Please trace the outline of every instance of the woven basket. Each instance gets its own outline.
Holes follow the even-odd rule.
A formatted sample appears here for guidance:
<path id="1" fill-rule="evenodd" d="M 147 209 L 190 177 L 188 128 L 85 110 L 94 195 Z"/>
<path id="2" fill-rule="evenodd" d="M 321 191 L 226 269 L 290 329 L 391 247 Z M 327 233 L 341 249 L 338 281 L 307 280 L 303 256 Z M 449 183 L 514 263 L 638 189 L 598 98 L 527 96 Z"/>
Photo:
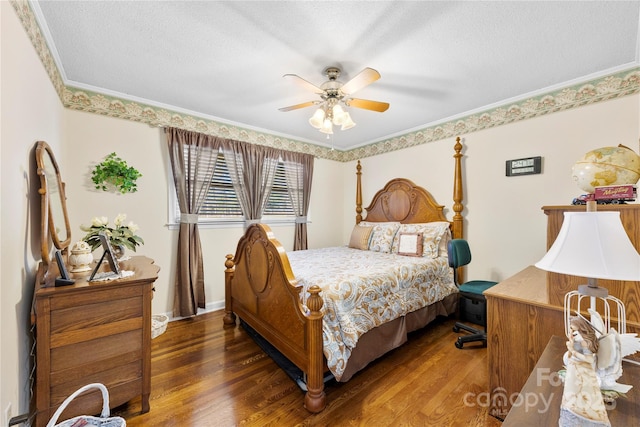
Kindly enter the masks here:
<path id="1" fill-rule="evenodd" d="M 61 404 L 47 424 L 47 427 L 85 427 L 89 426 L 110 427 L 126 427 L 126 421 L 121 417 L 110 417 L 109 401 L 108 390 L 102 383 L 93 383 L 83 386 L 71 395 Z M 57 424 L 58 418 L 75 397 L 92 388 L 97 388 L 101 391 L 103 400 L 103 407 L 100 417 L 88 416 L 84 415 L 75 417 Z"/>
<path id="2" fill-rule="evenodd" d="M 167 327 L 168 321 L 168 316 L 160 314 L 161 315 L 152 315 L 152 328 L 151 335 L 152 339 L 155 338 L 165 332 Z"/>

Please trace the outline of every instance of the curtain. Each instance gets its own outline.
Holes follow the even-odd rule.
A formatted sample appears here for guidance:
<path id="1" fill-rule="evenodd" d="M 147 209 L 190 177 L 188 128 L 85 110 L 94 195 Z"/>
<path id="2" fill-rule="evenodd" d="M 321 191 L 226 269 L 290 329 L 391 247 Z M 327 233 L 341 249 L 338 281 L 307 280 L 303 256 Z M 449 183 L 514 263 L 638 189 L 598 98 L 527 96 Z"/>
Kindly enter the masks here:
<path id="1" fill-rule="evenodd" d="M 295 229 L 293 250 L 304 250 L 308 248 L 307 237 L 307 216 L 309 207 L 314 161 L 313 155 L 284 151 L 283 150 L 282 155 L 287 182 L 287 186 L 292 205 L 296 215 Z"/>
<path id="2" fill-rule="evenodd" d="M 202 251 L 198 228 L 198 214 L 201 206 L 207 195 L 211 182 L 219 150 L 222 140 L 218 138 L 194 132 L 172 128 L 166 128 L 165 132 L 167 139 L 176 192 L 180 210 L 180 224 L 178 241 L 176 277 L 174 293 L 173 316 L 187 317 L 196 315 L 198 307 L 205 308 L 204 273 Z"/>
<path id="3" fill-rule="evenodd" d="M 231 180 L 245 217 L 245 228 L 252 224 L 260 221 L 271 191 L 280 154 L 280 150 L 269 147 L 243 143 L 227 140 L 222 145 L 222 149 Z"/>
<path id="4" fill-rule="evenodd" d="M 245 228 L 251 224 L 260 221 L 272 188 L 278 163 L 281 157 L 284 163 L 288 190 L 296 216 L 294 250 L 307 249 L 307 231 L 306 227 L 314 159 L 312 155 L 290 152 L 264 146 L 254 145 L 174 128 L 165 128 L 169 150 L 169 154 L 180 212 L 180 228 L 178 240 L 177 261 L 173 313 L 177 317 L 196 316 L 198 308 L 205 308 L 204 276 L 203 259 L 198 227 L 198 213 L 208 194 L 216 164 L 218 153 L 222 150 L 232 183 L 245 218 Z"/>

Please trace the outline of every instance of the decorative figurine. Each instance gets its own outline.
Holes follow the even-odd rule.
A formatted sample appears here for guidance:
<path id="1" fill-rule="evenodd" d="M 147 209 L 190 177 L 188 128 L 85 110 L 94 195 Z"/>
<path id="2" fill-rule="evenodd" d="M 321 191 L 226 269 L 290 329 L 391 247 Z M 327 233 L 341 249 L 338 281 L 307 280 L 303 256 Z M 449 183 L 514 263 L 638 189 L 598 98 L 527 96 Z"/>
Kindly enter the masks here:
<path id="1" fill-rule="evenodd" d="M 598 342 L 598 349 L 596 357 L 595 369 L 599 380 L 600 387 L 606 402 L 626 393 L 633 387 L 631 385 L 621 384 L 617 382 L 622 374 L 622 359 L 640 350 L 640 341 L 635 333 L 620 333 L 614 328 L 610 328 L 607 332 L 605 323 L 599 313 L 595 310 L 589 309 L 590 316 L 591 320 L 590 324 L 595 331 Z"/>
<path id="2" fill-rule="evenodd" d="M 585 318 L 579 316 L 571 318 L 569 340 L 567 344 L 567 351 L 564 356 L 564 361 L 566 368 L 559 423 L 560 427 L 601 427 L 610 425 L 595 368 L 595 358 L 598 351 L 598 342 L 594 328 Z"/>

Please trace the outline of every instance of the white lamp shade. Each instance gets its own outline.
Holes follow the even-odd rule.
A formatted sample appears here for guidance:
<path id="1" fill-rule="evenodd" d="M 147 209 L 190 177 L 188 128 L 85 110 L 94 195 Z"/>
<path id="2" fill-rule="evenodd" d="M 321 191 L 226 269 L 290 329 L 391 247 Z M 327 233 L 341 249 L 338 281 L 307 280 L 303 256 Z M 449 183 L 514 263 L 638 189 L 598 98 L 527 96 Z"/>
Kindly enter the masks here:
<path id="1" fill-rule="evenodd" d="M 333 123 L 336 125 L 342 125 L 347 117 L 349 115 L 343 109 L 340 105 L 335 105 L 332 110 L 333 114 Z"/>
<path id="2" fill-rule="evenodd" d="M 333 134 L 333 125 L 330 119 L 326 117 L 323 123 L 323 124 L 319 130 L 321 132 L 327 134 Z"/>
<path id="3" fill-rule="evenodd" d="M 535 266 L 547 271 L 589 278 L 631 281 L 640 281 L 640 256 L 628 237 L 620 219 L 620 212 L 565 212 L 562 227 L 555 241 L 547 253 Z"/>
<path id="4" fill-rule="evenodd" d="M 348 113 L 345 113 L 345 118 L 342 123 L 341 130 L 346 130 L 351 128 L 355 126 L 357 124 L 354 122 L 353 121 Z"/>
<path id="5" fill-rule="evenodd" d="M 319 129 L 322 127 L 324 120 L 325 116 L 325 112 L 322 108 L 318 108 L 313 115 L 309 120 L 309 122 L 314 128 Z"/>

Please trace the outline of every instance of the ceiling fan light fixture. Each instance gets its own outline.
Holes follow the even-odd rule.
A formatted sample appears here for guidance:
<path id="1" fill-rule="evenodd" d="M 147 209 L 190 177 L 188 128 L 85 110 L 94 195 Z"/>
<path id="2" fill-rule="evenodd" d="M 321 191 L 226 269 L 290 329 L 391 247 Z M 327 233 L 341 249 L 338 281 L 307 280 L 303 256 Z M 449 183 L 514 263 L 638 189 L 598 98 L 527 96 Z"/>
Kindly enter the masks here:
<path id="1" fill-rule="evenodd" d="M 333 126 L 332 122 L 330 118 L 326 118 L 323 123 L 322 127 L 318 130 L 321 132 L 330 135 L 328 134 L 333 134 Z"/>
<path id="2" fill-rule="evenodd" d="M 318 109 L 317 109 L 313 115 L 309 120 L 310 125 L 317 129 L 321 129 L 324 123 L 325 115 L 324 109 L 320 108 Z"/>
<path id="3" fill-rule="evenodd" d="M 336 125 L 342 125 L 347 118 L 348 117 L 348 113 L 344 111 L 344 110 L 340 105 L 336 105 L 334 106 L 333 107 L 333 123 Z"/>
<path id="4" fill-rule="evenodd" d="M 348 113 L 345 113 L 346 117 L 341 126 L 341 130 L 346 130 L 356 126 L 356 123 L 353 121 Z"/>
<path id="5" fill-rule="evenodd" d="M 333 134 L 333 126 L 340 126 L 343 131 L 355 126 L 356 124 L 342 105 L 378 112 L 385 112 L 389 107 L 389 103 L 350 97 L 353 93 L 371 84 L 380 78 L 379 72 L 371 68 L 365 68 L 354 77 L 345 83 L 338 81 L 341 71 L 338 67 L 326 67 L 323 73 L 329 78 L 322 85 L 317 86 L 294 74 L 285 74 L 284 77 L 292 79 L 308 90 L 319 96 L 321 100 L 309 101 L 278 109 L 285 112 L 308 107 L 315 105 L 319 107 L 308 121 L 312 127 L 329 136 Z"/>

